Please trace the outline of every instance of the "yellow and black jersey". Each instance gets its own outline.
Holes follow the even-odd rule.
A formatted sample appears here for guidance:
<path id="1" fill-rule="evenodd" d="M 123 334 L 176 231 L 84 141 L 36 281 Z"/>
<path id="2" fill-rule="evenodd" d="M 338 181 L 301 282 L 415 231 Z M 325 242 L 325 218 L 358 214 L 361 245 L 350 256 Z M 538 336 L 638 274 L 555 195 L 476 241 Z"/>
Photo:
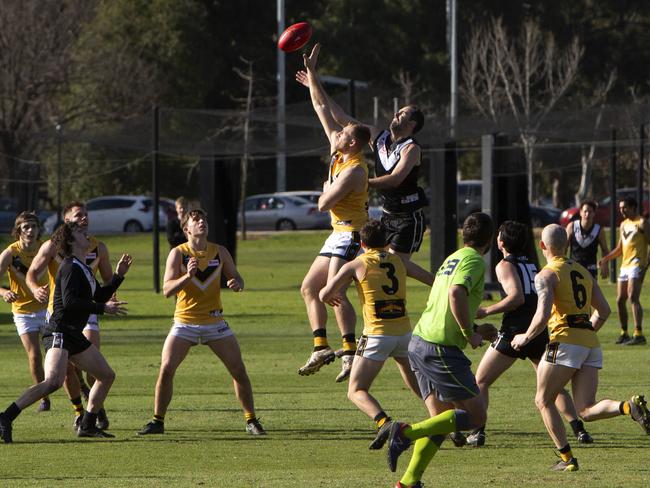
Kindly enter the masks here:
<path id="1" fill-rule="evenodd" d="M 185 286 L 177 294 L 177 299 L 174 320 L 180 323 L 197 325 L 208 324 L 213 324 L 221 321 L 222 304 L 220 298 L 220 291 L 222 267 L 222 262 L 219 252 L 219 245 L 208 242 L 206 251 L 194 251 L 187 242 L 175 247 L 182 255 L 182 273 L 186 272 L 186 267 L 190 258 L 195 257 L 198 261 L 198 271 Z"/>
<path id="2" fill-rule="evenodd" d="M 406 307 L 406 271 L 400 257 L 382 250 L 371 249 L 356 258 L 365 264 L 365 276 L 357 282 L 358 294 L 363 308 L 364 330 L 364 335 L 382 335 L 397 336 L 407 334 L 411 329 Z"/>
<path id="3" fill-rule="evenodd" d="M 20 241 L 16 241 L 9 246 L 11 257 L 11 262 L 8 268 L 10 290 L 17 295 L 18 299 L 11 304 L 13 313 L 24 314 L 39 312 L 45 309 L 45 305 L 36 300 L 26 282 L 26 276 L 28 269 L 42 244 L 39 240 L 37 247 L 31 251 L 23 250 Z M 39 286 L 44 286 L 47 282 L 47 278 L 43 275 L 38 282 Z"/>
<path id="4" fill-rule="evenodd" d="M 599 343 L 596 333 L 593 328 L 590 319 L 593 279 L 588 270 L 574 260 L 562 256 L 553 258 L 544 268 L 553 271 L 559 280 L 554 292 L 552 313 L 548 323 L 550 342 L 558 342 L 579 345 L 586 347 L 597 347 Z"/>
<path id="5" fill-rule="evenodd" d="M 621 267 L 629 267 L 633 266 L 646 267 L 648 260 L 648 247 L 650 236 L 645 235 L 643 229 L 643 218 L 639 216 L 636 220 L 626 219 L 622 222 L 621 227 L 622 257 Z"/>
<path id="6" fill-rule="evenodd" d="M 55 282 L 56 275 L 65 257 L 58 252 L 53 259 L 48 264 L 48 276 L 50 288 L 49 291 L 50 292 L 49 296 L 48 309 L 51 315 L 53 312 L 53 305 Z M 100 260 L 99 251 L 99 240 L 93 236 L 89 236 L 89 248 L 86 254 L 85 264 L 92 270 L 95 276 L 98 269 Z"/>
<path id="7" fill-rule="evenodd" d="M 354 191 L 350 192 L 337 202 L 330 212 L 331 216 L 331 225 L 335 231 L 359 231 L 368 219 L 368 166 L 362 154 L 358 153 L 344 161 L 342 153 L 338 152 L 332 156 L 329 177 L 329 183 L 332 184 L 344 170 L 350 169 L 356 167 L 360 167 L 363 171 L 365 175 L 365 184 L 363 190 L 358 192 Z"/>

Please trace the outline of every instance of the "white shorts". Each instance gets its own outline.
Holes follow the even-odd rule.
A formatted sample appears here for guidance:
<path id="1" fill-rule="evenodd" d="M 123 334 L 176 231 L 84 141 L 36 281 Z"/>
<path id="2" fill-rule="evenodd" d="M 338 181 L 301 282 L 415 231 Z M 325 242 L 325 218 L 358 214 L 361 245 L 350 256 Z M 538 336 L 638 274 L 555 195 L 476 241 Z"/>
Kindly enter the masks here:
<path id="1" fill-rule="evenodd" d="M 590 366 L 596 368 L 601 369 L 603 364 L 603 359 L 602 350 L 599 346 L 590 348 L 583 346 L 571 344 L 554 342 L 547 345 L 547 348 L 542 360 L 553 364 L 557 364 L 576 369 L 580 369 L 584 366 Z"/>
<path id="2" fill-rule="evenodd" d="M 19 336 L 25 334 L 34 332 L 43 333 L 46 323 L 46 309 L 38 312 L 22 314 L 16 313 L 13 314 L 14 322 Z"/>
<path id="3" fill-rule="evenodd" d="M 356 355 L 369 359 L 377 361 L 384 361 L 390 357 L 402 358 L 403 357 L 408 357 L 408 348 L 412 333 L 410 332 L 400 336 L 374 335 L 362 335 L 358 341 Z"/>
<path id="4" fill-rule="evenodd" d="M 642 268 L 639 266 L 633 265 L 635 266 L 621 267 L 620 270 L 618 280 L 623 282 L 627 281 L 631 279 L 640 279 L 642 275 Z"/>
<path id="5" fill-rule="evenodd" d="M 200 343 L 205 345 L 209 342 L 226 338 L 234 334 L 227 322 L 222 320 L 219 323 L 199 325 L 174 322 L 170 332 L 171 335 L 190 341 L 195 345 Z"/>
<path id="6" fill-rule="evenodd" d="M 361 248 L 359 233 L 354 231 L 346 231 L 342 232 L 334 231 L 326 240 L 319 253 L 320 256 L 331 257 L 338 257 L 350 262 L 358 255 Z"/>
<path id="7" fill-rule="evenodd" d="M 99 332 L 99 325 L 98 318 L 96 314 L 91 314 L 88 319 L 87 323 L 83 330 L 91 330 Z"/>

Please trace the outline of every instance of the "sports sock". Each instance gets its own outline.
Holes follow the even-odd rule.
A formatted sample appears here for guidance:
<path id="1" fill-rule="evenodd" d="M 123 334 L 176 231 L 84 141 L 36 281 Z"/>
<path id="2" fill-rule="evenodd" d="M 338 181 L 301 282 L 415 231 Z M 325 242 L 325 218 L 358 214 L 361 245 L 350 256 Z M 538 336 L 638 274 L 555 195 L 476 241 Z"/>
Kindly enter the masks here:
<path id="1" fill-rule="evenodd" d="M 438 415 L 415 424 L 408 426 L 402 431 L 406 438 L 413 440 L 428 436 L 445 435 L 452 432 L 466 430 L 471 427 L 467 412 L 459 409 L 448 410 Z"/>
<path id="2" fill-rule="evenodd" d="M 640 327 L 634 329 L 633 336 L 637 337 L 638 336 L 643 336 L 642 328 Z"/>
<path id="3" fill-rule="evenodd" d="M 82 415 L 83 415 L 84 411 L 84 406 L 83 408 L 81 397 L 71 398 L 70 400 L 77 416 Z"/>
<path id="4" fill-rule="evenodd" d="M 88 411 L 85 411 L 83 415 L 84 415 L 82 419 L 81 425 L 81 429 L 86 430 L 88 430 L 95 426 L 97 415 L 96 413 L 92 413 Z"/>
<path id="5" fill-rule="evenodd" d="M 346 334 L 342 336 L 342 340 L 343 352 L 344 355 L 352 354 L 356 351 L 356 347 L 355 334 L 351 333 L 352 334 Z"/>
<path id="6" fill-rule="evenodd" d="M 249 423 L 256 419 L 256 417 L 255 413 L 251 412 L 245 412 L 244 414 L 246 422 Z"/>
<path id="7" fill-rule="evenodd" d="M 15 402 L 14 402 L 6 409 L 4 413 L 10 420 L 11 421 L 15 420 L 21 412 L 22 410 L 17 406 Z"/>
<path id="8" fill-rule="evenodd" d="M 154 414 L 153 417 L 153 422 L 157 423 L 164 424 L 164 415 L 160 415 Z"/>
<path id="9" fill-rule="evenodd" d="M 420 480 L 424 472 L 439 449 L 445 437 L 439 434 L 438 436 L 419 438 L 414 444 L 414 450 L 407 469 L 399 482 L 407 486 L 412 486 Z"/>
<path id="10" fill-rule="evenodd" d="M 621 326 L 620 336 L 621 335 L 627 335 L 628 333 L 628 331 L 627 326 Z"/>
<path id="11" fill-rule="evenodd" d="M 313 331 L 314 351 L 318 351 L 329 347 L 328 341 L 326 335 L 326 328 L 320 328 Z"/>
<path id="12" fill-rule="evenodd" d="M 631 407 L 629 403 L 629 401 L 622 401 L 619 406 L 619 412 L 623 415 L 630 415 L 631 413 Z"/>
<path id="13" fill-rule="evenodd" d="M 567 462 L 573 457 L 572 452 L 572 451 L 569 444 L 566 444 L 563 448 L 559 449 L 560 456 L 562 460 L 562 461 Z"/>
<path id="14" fill-rule="evenodd" d="M 580 432 L 585 430 L 583 422 L 579 419 L 575 419 L 575 420 L 570 421 L 570 425 L 575 435 L 577 436 Z"/>
<path id="15" fill-rule="evenodd" d="M 376 425 L 376 428 L 379 430 L 386 422 L 391 420 L 391 418 L 387 416 L 387 415 L 383 410 L 377 414 L 373 419 Z"/>

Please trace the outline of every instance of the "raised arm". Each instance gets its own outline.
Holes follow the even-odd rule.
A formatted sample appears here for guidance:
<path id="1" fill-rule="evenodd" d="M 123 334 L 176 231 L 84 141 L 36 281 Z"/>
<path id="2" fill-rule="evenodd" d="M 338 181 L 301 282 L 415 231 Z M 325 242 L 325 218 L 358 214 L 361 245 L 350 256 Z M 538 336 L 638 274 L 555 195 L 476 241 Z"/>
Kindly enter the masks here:
<path id="1" fill-rule="evenodd" d="M 317 60 L 320 49 L 320 45 L 316 43 L 309 56 L 303 53 L 303 60 L 307 75 L 307 80 L 313 107 L 323 127 L 330 144 L 332 154 L 334 151 L 335 139 L 337 131 L 339 127 L 333 117 L 330 109 L 329 100 L 317 76 L 316 69 Z"/>
<path id="2" fill-rule="evenodd" d="M 244 288 L 244 281 L 236 268 L 234 261 L 226 247 L 219 245 L 219 254 L 222 260 L 223 266 L 223 272 L 227 279 L 227 287 L 236 292 L 242 291 Z"/>
<path id="3" fill-rule="evenodd" d="M 375 188 L 394 188 L 400 185 L 416 165 L 419 164 L 421 152 L 420 147 L 414 144 L 410 144 L 401 150 L 401 156 L 399 161 L 391 173 L 382 176 L 369 179 L 369 186 Z"/>

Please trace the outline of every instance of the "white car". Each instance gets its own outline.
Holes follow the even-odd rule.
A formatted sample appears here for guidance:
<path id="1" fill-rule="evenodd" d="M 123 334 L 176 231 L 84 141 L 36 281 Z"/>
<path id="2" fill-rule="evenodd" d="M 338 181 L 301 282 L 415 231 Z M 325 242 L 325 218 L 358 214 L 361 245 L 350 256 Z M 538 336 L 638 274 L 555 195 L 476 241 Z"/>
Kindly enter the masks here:
<path id="1" fill-rule="evenodd" d="M 89 233 L 95 234 L 151 231 L 153 227 L 153 211 L 152 198 L 145 196 L 107 196 L 95 198 L 87 201 L 86 206 L 89 222 Z M 57 225 L 57 216 L 55 213 L 45 221 L 44 228 L 47 233 L 51 234 Z M 159 227 L 163 230 L 167 223 L 167 213 L 162 206 L 159 206 Z"/>

